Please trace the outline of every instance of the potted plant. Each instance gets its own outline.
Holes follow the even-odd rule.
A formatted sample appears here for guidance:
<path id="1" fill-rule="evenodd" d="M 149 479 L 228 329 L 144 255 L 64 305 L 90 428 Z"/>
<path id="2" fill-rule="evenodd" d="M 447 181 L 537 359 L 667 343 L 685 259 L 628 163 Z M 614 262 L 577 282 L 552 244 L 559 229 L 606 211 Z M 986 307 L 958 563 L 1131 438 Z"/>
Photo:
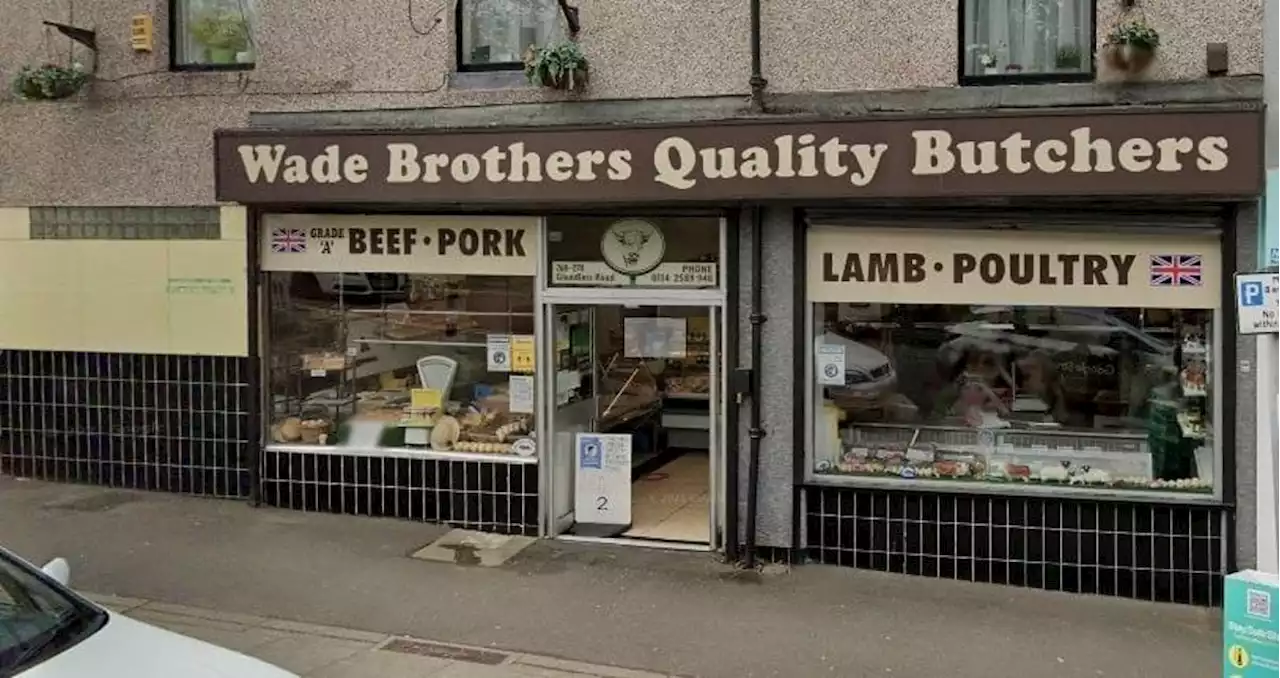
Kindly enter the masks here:
<path id="1" fill-rule="evenodd" d="M 1141 19 L 1135 19 L 1120 24 L 1111 30 L 1104 45 L 1104 49 L 1108 63 L 1118 70 L 1130 73 L 1139 73 L 1146 69 L 1154 59 L 1156 51 L 1160 43 L 1160 36 L 1156 30 Z"/>
<path id="2" fill-rule="evenodd" d="M 982 70 L 982 75 L 994 75 L 999 74 L 998 58 L 993 50 L 986 44 L 972 46 L 977 63 Z"/>
<path id="3" fill-rule="evenodd" d="M 1079 48 L 1075 45 L 1064 45 L 1058 48 L 1055 57 L 1055 66 L 1058 71 L 1069 72 L 1080 71 L 1082 64 L 1082 54 Z"/>
<path id="4" fill-rule="evenodd" d="M 20 69 L 13 81 L 13 90 L 17 96 L 25 100 L 55 100 L 67 98 L 79 92 L 89 80 L 90 74 L 84 70 L 82 65 L 78 62 L 69 67 L 47 63 L 37 67 L 25 66 Z"/>
<path id="5" fill-rule="evenodd" d="M 247 50 L 249 45 L 249 27 L 243 15 L 237 12 L 221 10 L 205 13 L 193 22 L 190 29 L 192 36 L 204 49 L 204 63 L 213 64 L 229 64 L 236 63 L 238 54 Z"/>
<path id="6" fill-rule="evenodd" d="M 588 63 L 576 42 L 567 41 L 546 47 L 531 46 L 524 58 L 525 74 L 531 83 L 551 88 L 573 91 L 579 90 L 586 86 L 588 79 Z"/>

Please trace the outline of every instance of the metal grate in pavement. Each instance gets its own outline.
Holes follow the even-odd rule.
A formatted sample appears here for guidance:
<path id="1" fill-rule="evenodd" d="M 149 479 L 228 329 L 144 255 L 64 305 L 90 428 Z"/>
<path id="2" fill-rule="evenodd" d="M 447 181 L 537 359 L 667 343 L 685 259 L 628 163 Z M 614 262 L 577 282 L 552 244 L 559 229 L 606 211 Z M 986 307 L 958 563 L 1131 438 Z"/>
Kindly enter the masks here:
<path id="1" fill-rule="evenodd" d="M 439 658 L 444 659 L 496 666 L 505 662 L 511 656 L 504 653 L 416 640 L 405 638 L 398 638 L 390 641 L 381 648 L 386 651 Z"/>

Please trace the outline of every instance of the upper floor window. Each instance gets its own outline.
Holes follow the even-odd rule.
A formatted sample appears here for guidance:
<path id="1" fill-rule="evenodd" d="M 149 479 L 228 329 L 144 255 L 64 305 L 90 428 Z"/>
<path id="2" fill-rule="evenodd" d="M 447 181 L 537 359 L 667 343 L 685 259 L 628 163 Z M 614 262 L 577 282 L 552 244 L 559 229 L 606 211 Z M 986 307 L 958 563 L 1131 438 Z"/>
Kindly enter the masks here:
<path id="1" fill-rule="evenodd" d="M 171 57 L 173 68 L 181 70 L 210 70 L 251 68 L 255 61 L 256 53 L 253 28 L 255 17 L 253 0 L 172 0 L 170 18 L 172 25 Z"/>
<path id="2" fill-rule="evenodd" d="M 1009 82 L 1043 82 L 1092 80 L 1093 72 L 1095 0 L 963 0 L 961 6 L 962 47 L 963 53 L 960 69 L 960 84 L 993 84 Z"/>
<path id="3" fill-rule="evenodd" d="M 459 70 L 513 70 L 522 68 L 523 56 L 530 46 L 540 46 L 565 39 L 567 35 L 557 0 L 459 0 L 457 4 L 458 62 Z"/>

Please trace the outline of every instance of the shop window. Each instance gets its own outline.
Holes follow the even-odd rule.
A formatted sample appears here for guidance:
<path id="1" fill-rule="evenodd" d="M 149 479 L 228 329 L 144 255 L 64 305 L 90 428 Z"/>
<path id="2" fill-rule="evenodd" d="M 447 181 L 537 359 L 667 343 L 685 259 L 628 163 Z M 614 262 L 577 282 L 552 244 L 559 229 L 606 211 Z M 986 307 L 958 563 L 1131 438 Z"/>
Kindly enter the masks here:
<path id="1" fill-rule="evenodd" d="M 959 66 L 961 84 L 988 84 L 1093 80 L 1095 0 L 964 0 L 961 4 L 962 58 Z"/>
<path id="2" fill-rule="evenodd" d="M 692 289 L 714 289 L 720 285 L 720 265 L 721 231 L 719 218 L 696 217 L 630 218 L 558 217 L 549 219 L 547 232 L 548 282 L 552 287 L 598 287 Z"/>
<path id="3" fill-rule="evenodd" d="M 815 442 L 814 473 L 821 477 L 839 476 L 999 484 L 1018 487 L 1045 486 L 1211 494 L 1214 490 L 1215 459 L 1211 357 L 1214 349 L 1213 311 L 1200 309 L 1088 308 L 1041 306 L 818 303 L 814 305 Z"/>
<path id="4" fill-rule="evenodd" d="M 252 68 L 256 59 L 255 25 L 256 21 L 255 0 L 173 0 L 170 7 L 172 66 L 178 70 L 230 70 Z"/>
<path id="5" fill-rule="evenodd" d="M 270 272 L 268 335 L 270 419 L 269 441 L 278 445 L 333 446 L 367 454 L 390 449 L 403 453 L 441 452 L 532 456 L 536 451 L 532 438 L 534 421 L 534 277 L 524 276 L 290 272 Z"/>
<path id="6" fill-rule="evenodd" d="M 498 70 L 519 70 L 523 68 L 524 53 L 532 46 L 540 46 L 563 40 L 567 35 L 557 0 L 458 0 L 456 25 L 459 70 L 467 71 Z"/>

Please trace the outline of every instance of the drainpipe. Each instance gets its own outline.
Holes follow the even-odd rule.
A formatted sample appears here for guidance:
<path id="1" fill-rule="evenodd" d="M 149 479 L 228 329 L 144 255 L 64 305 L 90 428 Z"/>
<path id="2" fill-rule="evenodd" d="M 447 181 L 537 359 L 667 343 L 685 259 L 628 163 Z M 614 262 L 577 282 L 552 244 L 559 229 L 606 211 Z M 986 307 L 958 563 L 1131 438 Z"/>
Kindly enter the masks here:
<path id="1" fill-rule="evenodd" d="M 742 543 L 739 537 L 740 457 L 739 432 L 741 404 L 746 395 L 736 378 L 727 382 L 734 384 L 725 408 L 726 449 L 724 454 L 725 470 L 725 517 L 721 542 L 724 547 L 725 562 L 733 563 L 739 562 Z M 723 325 L 726 329 L 722 336 L 724 355 L 723 363 L 731 374 L 739 374 L 739 357 L 741 349 L 739 340 L 740 276 L 740 236 L 743 213 L 736 209 L 728 213 L 729 226 L 727 233 L 726 259 L 724 268 L 727 293 Z"/>
<path id="2" fill-rule="evenodd" d="M 767 81 L 762 74 L 761 43 L 761 0 L 750 0 L 750 32 L 751 74 L 749 80 L 752 110 L 758 113 L 765 112 L 764 90 L 767 85 Z"/>
<path id="3" fill-rule="evenodd" d="M 751 326 L 750 348 L 751 362 L 750 406 L 748 475 L 745 514 L 745 543 L 744 566 L 748 569 L 754 569 L 756 556 L 756 531 L 760 467 L 760 448 L 765 432 L 762 427 L 761 404 L 761 381 L 762 327 L 767 318 L 763 311 L 763 289 L 762 270 L 763 248 L 763 208 L 757 205 L 752 207 L 751 294 L 751 312 L 749 319 Z"/>

